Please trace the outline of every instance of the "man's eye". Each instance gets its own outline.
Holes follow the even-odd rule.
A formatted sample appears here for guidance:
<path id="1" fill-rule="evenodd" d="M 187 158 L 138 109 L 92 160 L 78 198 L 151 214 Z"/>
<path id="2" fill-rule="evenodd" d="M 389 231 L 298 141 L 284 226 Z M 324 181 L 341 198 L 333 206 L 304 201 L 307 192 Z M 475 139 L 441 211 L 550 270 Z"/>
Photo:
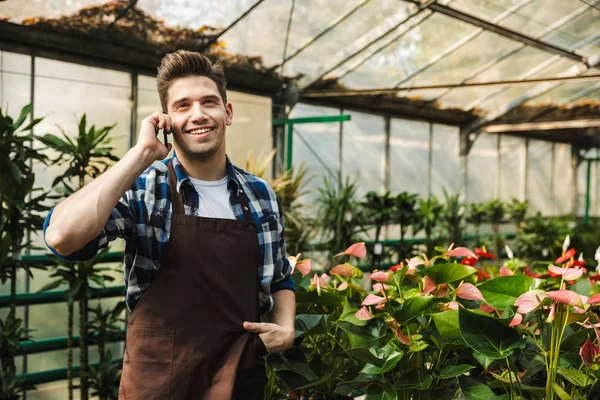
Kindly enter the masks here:
<path id="1" fill-rule="evenodd" d="M 181 103 L 177 105 L 176 109 L 180 109 L 181 108 L 187 107 L 187 103 Z"/>

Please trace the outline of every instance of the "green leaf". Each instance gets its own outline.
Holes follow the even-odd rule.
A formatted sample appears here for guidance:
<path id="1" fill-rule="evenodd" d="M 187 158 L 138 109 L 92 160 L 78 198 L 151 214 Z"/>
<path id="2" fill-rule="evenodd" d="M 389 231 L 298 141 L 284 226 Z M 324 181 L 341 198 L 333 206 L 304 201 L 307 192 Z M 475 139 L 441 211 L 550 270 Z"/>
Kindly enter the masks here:
<path id="1" fill-rule="evenodd" d="M 471 365 L 465 364 L 460 365 L 455 365 L 443 366 L 439 371 L 438 375 L 440 379 L 446 379 L 456 377 L 461 375 L 476 367 Z"/>
<path id="2" fill-rule="evenodd" d="M 562 400 L 572 400 L 572 397 L 562 389 L 558 383 L 553 382 L 552 384 L 552 388 L 556 395 Z"/>
<path id="3" fill-rule="evenodd" d="M 445 340 L 451 343 L 465 343 L 460 333 L 459 324 L 459 317 L 458 310 L 448 310 L 436 314 L 432 314 L 433 321 L 441 337 Z"/>
<path id="4" fill-rule="evenodd" d="M 529 276 L 519 275 L 514 275 L 510 276 L 506 276 L 493 279 L 487 281 L 478 286 L 478 288 L 489 305 L 497 309 L 504 309 L 510 306 L 513 306 L 516 300 L 523 294 L 535 288 L 536 284 L 535 280 Z"/>
<path id="5" fill-rule="evenodd" d="M 13 129 L 16 131 L 24 122 L 28 115 L 33 112 L 33 104 L 28 104 L 22 108 L 19 116 L 17 120 L 18 121 L 15 121 L 13 125 Z"/>
<path id="6" fill-rule="evenodd" d="M 376 375 L 380 375 L 385 373 L 389 371 L 395 367 L 403 356 L 403 352 L 397 348 L 390 342 L 381 348 L 373 347 L 369 350 L 373 355 L 379 359 L 384 361 L 383 365 L 379 367 L 379 366 L 367 363 L 360 372 L 362 373 Z"/>
<path id="7" fill-rule="evenodd" d="M 320 296 L 316 291 L 298 291 L 296 294 L 296 301 L 299 303 L 308 303 L 324 305 L 341 305 L 346 297 L 332 293 L 322 291 Z"/>
<path id="8" fill-rule="evenodd" d="M 581 387 L 585 387 L 593 383 L 595 379 L 591 379 L 586 375 L 578 371 L 559 367 L 557 372 L 561 375 L 568 381 L 574 385 Z"/>
<path id="9" fill-rule="evenodd" d="M 373 383 L 368 386 L 366 392 L 365 400 L 398 400 L 398 394 L 394 389 L 388 381 L 383 387 L 378 383 Z"/>
<path id="10" fill-rule="evenodd" d="M 465 376 L 459 376 L 459 383 L 461 391 L 467 400 L 488 400 L 496 398 L 496 396 L 490 388 L 483 384 L 475 380 Z"/>
<path id="11" fill-rule="evenodd" d="M 385 361 L 376 357 L 372 352 L 365 348 L 360 347 L 358 348 L 348 349 L 347 352 L 351 357 L 360 361 L 380 367 L 384 365 Z"/>
<path id="12" fill-rule="evenodd" d="M 409 299 L 399 306 L 395 306 L 396 310 L 395 315 L 397 321 L 403 324 L 418 316 L 422 313 L 427 311 L 438 299 L 432 296 L 417 296 Z"/>
<path id="13" fill-rule="evenodd" d="M 370 320 L 363 320 L 356 318 L 355 314 L 359 309 L 355 307 L 345 299 L 343 309 L 339 319 L 344 321 L 349 322 L 357 326 L 363 326 L 367 324 Z"/>
<path id="14" fill-rule="evenodd" d="M 422 373 L 420 377 L 417 370 L 410 373 L 401 377 L 397 381 L 394 385 L 394 388 L 399 391 L 402 391 L 410 389 L 421 390 L 426 390 L 432 385 L 433 379 L 431 375 Z"/>
<path id="15" fill-rule="evenodd" d="M 462 280 L 469 276 L 477 273 L 477 269 L 469 266 L 456 263 L 447 263 L 443 264 L 435 265 L 424 269 L 423 272 L 433 280 L 438 285 L 444 283 L 450 283 Z"/>
<path id="16" fill-rule="evenodd" d="M 473 350 L 472 352 L 473 356 L 486 371 L 487 371 L 489 367 L 494 361 L 494 359 L 489 358 Z"/>
<path id="17" fill-rule="evenodd" d="M 370 320 L 368 324 L 364 326 L 357 326 L 349 322 L 345 321 L 336 321 L 335 324 L 347 333 L 355 335 L 360 337 L 364 339 L 374 340 L 379 339 L 385 336 L 388 328 L 384 321 L 378 319 Z"/>
<path id="18" fill-rule="evenodd" d="M 308 314 L 300 314 L 296 316 L 295 323 L 295 338 L 298 338 L 307 335 L 318 333 L 322 333 L 326 332 L 326 327 L 324 323 L 324 315 Z"/>
<path id="19" fill-rule="evenodd" d="M 461 335 L 469 347 L 487 357 L 494 359 L 499 359 L 504 358 L 513 353 L 514 349 L 524 345 L 524 339 L 513 329 L 504 325 L 503 323 L 492 317 L 469 311 L 461 307 L 459 310 L 459 327 Z"/>
<path id="20" fill-rule="evenodd" d="M 298 350 L 287 351 L 286 354 L 278 357 L 269 358 L 269 365 L 276 371 L 290 371 L 302 376 L 312 382 L 318 380 L 318 376 L 315 374 L 306 360 L 303 353 Z"/>

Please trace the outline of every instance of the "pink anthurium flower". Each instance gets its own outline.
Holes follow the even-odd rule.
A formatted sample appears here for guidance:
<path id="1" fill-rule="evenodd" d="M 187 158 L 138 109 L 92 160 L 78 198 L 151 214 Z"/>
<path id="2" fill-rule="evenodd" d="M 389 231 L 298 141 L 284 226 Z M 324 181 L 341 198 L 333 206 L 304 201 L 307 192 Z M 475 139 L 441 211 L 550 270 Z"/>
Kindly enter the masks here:
<path id="1" fill-rule="evenodd" d="M 330 270 L 330 274 L 334 275 L 338 275 L 346 277 L 352 277 L 354 269 L 352 265 L 346 264 L 341 264 L 337 266 Z"/>
<path id="2" fill-rule="evenodd" d="M 342 282 L 337 288 L 338 291 L 342 291 L 348 288 L 349 285 L 348 282 Z"/>
<path id="3" fill-rule="evenodd" d="M 296 265 L 300 258 L 301 254 L 302 253 L 299 253 L 295 256 L 289 256 L 287 257 L 290 264 L 292 268 L 292 272 L 293 272 Z"/>
<path id="4" fill-rule="evenodd" d="M 530 312 L 538 308 L 543 300 L 547 296 L 545 292 L 541 290 L 533 290 L 525 293 L 520 296 L 515 302 L 515 306 L 518 306 L 517 312 L 521 314 L 525 314 Z"/>
<path id="5" fill-rule="evenodd" d="M 511 327 L 513 327 L 519 325 L 523 320 L 523 315 L 519 313 L 515 313 L 515 314 L 509 325 Z"/>
<path id="6" fill-rule="evenodd" d="M 551 291 L 546 293 L 547 297 L 548 297 L 557 302 L 565 304 L 582 308 L 584 307 L 584 303 L 588 300 L 586 296 L 584 301 L 581 295 L 571 290 L 561 289 L 562 290 Z"/>
<path id="7" fill-rule="evenodd" d="M 315 286 L 317 288 L 317 292 L 320 296 L 321 292 L 321 287 L 326 285 L 329 279 L 328 275 L 324 273 L 323 273 L 320 278 L 316 272 L 310 282 L 311 286 Z"/>
<path id="8" fill-rule="evenodd" d="M 410 345 L 411 343 L 410 337 L 409 336 L 404 334 L 400 328 L 401 327 L 397 327 L 395 331 L 396 336 L 401 343 L 406 345 Z"/>
<path id="9" fill-rule="evenodd" d="M 507 267 L 506 266 L 502 266 L 500 270 L 500 275 L 503 276 L 510 276 L 514 274 L 514 272 Z"/>
<path id="10" fill-rule="evenodd" d="M 302 277 L 306 276 L 307 275 L 311 272 L 312 265 L 312 261 L 310 259 L 306 259 L 301 261 L 296 264 L 296 269 L 301 273 Z"/>
<path id="11" fill-rule="evenodd" d="M 600 293 L 596 293 L 598 294 L 595 294 L 588 299 L 588 304 L 596 304 L 600 303 Z"/>
<path id="12" fill-rule="evenodd" d="M 372 274 L 367 277 L 369 279 L 379 282 L 385 282 L 389 280 L 390 278 L 390 274 L 386 272 L 374 270 Z"/>
<path id="13" fill-rule="evenodd" d="M 478 288 L 474 285 L 470 283 L 465 283 L 461 282 L 456 292 L 457 296 L 465 300 L 470 300 L 485 301 L 484 297 Z"/>
<path id="14" fill-rule="evenodd" d="M 373 316 L 371 312 L 367 307 L 363 306 L 355 315 L 356 318 L 360 320 L 369 320 L 373 318 Z"/>
<path id="15" fill-rule="evenodd" d="M 372 294 L 370 294 L 363 300 L 362 305 L 365 306 L 374 305 L 386 302 L 386 298 L 381 296 L 379 296 Z"/>
<path id="16" fill-rule="evenodd" d="M 423 279 L 423 290 L 421 294 L 425 295 L 429 294 L 434 291 L 437 287 L 435 283 L 430 277 L 426 276 Z"/>
<path id="17" fill-rule="evenodd" d="M 458 310 L 459 306 L 459 303 L 455 301 L 454 301 L 447 303 L 441 307 L 445 310 Z"/>
<path id="18" fill-rule="evenodd" d="M 493 313 L 495 310 L 495 308 L 485 303 L 484 303 L 480 305 L 480 310 L 487 313 Z"/>
<path id="19" fill-rule="evenodd" d="M 341 255 L 349 255 L 354 256 L 361 259 L 366 257 L 366 251 L 367 253 L 366 247 L 364 242 L 360 242 L 351 245 L 343 252 L 336 255 L 335 257 L 337 257 Z"/>
<path id="20" fill-rule="evenodd" d="M 477 255 L 467 248 L 463 247 L 457 247 L 457 248 L 450 250 L 446 253 L 446 256 L 453 257 L 470 257 L 477 258 Z"/>
<path id="21" fill-rule="evenodd" d="M 548 266 L 548 270 L 551 276 L 562 276 L 564 279 L 569 281 L 577 279 L 583 274 L 585 270 L 581 268 L 562 268 L 552 265 Z"/>
<path id="22" fill-rule="evenodd" d="M 372 290 L 377 292 L 381 292 L 389 289 L 390 287 L 389 285 L 380 283 L 376 283 L 372 285 Z"/>
<path id="23" fill-rule="evenodd" d="M 381 311 L 385 310 L 385 303 L 379 303 L 381 304 L 378 304 L 374 307 L 378 310 Z"/>

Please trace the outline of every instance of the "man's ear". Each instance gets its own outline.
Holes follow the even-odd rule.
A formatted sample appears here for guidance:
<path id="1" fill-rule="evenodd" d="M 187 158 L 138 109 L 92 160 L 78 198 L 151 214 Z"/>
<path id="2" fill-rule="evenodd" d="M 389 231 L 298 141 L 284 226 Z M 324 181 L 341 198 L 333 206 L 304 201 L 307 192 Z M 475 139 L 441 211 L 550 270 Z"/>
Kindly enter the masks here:
<path id="1" fill-rule="evenodd" d="M 232 125 L 233 115 L 233 108 L 231 103 L 227 103 L 226 108 L 226 116 L 227 114 L 226 121 L 226 125 L 228 126 Z"/>

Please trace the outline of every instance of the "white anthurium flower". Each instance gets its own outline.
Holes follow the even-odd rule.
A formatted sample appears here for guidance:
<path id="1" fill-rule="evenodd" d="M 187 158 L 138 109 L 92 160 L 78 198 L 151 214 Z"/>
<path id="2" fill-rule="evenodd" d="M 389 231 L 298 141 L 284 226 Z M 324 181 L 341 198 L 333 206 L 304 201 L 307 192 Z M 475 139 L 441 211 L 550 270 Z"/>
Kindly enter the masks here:
<path id="1" fill-rule="evenodd" d="M 594 259 L 598 262 L 598 266 L 596 268 L 596 272 L 600 273 L 600 245 L 595 252 L 595 254 Z"/>
<path id="2" fill-rule="evenodd" d="M 562 248 L 563 252 L 565 252 L 569 249 L 570 241 L 570 237 L 571 236 L 567 235 L 564 240 Z"/>
<path id="3" fill-rule="evenodd" d="M 549 252 L 547 248 L 543 248 L 545 249 L 542 249 L 542 255 L 543 257 L 547 257 L 549 254 Z"/>
<path id="4" fill-rule="evenodd" d="M 508 257 L 509 259 L 513 259 L 514 258 L 514 254 L 510 247 L 507 245 L 505 245 L 505 249 Z"/>
<path id="5" fill-rule="evenodd" d="M 583 252 L 581 252 L 579 256 L 578 261 L 584 262 L 582 261 L 584 261 Z"/>

